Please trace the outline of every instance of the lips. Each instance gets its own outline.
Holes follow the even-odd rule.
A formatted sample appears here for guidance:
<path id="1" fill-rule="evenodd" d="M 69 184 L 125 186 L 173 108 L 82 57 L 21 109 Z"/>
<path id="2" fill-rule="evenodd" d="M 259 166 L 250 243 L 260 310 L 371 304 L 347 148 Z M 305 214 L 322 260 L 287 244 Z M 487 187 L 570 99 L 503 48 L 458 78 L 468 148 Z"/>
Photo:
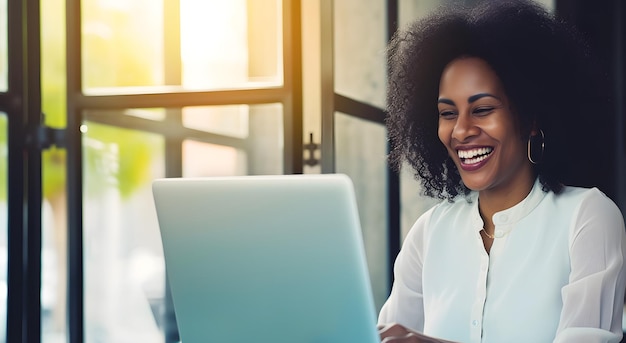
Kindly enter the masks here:
<path id="1" fill-rule="evenodd" d="M 470 171 L 478 169 L 484 165 L 488 160 L 494 150 L 493 147 L 486 146 L 484 147 L 480 147 L 464 149 L 457 149 L 457 153 L 460 161 L 461 168 L 467 171 Z"/>

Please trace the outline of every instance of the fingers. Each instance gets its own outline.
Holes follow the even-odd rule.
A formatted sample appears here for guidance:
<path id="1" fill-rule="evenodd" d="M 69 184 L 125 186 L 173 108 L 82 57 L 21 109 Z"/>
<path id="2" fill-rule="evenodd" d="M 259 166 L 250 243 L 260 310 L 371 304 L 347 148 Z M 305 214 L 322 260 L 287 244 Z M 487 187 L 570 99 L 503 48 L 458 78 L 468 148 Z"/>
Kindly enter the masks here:
<path id="1" fill-rule="evenodd" d="M 414 333 L 410 332 L 403 336 L 393 336 L 384 338 L 381 342 L 382 343 L 425 343 L 425 341 L 424 341 Z"/>
<path id="2" fill-rule="evenodd" d="M 435 339 L 431 339 L 407 329 L 403 326 L 399 324 L 393 323 L 392 324 L 380 325 L 378 327 L 379 334 L 381 339 L 381 343 L 435 343 L 440 342 Z"/>
<path id="3" fill-rule="evenodd" d="M 389 323 L 391 324 L 381 325 L 378 326 L 378 330 L 381 340 L 388 337 L 398 337 L 405 336 L 411 332 L 401 325 L 396 323 Z"/>

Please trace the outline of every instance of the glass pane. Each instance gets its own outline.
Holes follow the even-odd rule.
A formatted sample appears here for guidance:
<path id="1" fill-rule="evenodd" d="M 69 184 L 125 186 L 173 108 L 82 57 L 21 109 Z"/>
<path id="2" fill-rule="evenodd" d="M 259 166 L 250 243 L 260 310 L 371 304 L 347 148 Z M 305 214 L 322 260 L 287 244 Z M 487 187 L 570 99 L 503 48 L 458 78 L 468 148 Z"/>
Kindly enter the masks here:
<path id="1" fill-rule="evenodd" d="M 226 176 L 245 175 L 247 169 L 246 160 L 247 160 L 245 151 L 231 147 L 213 144 L 199 142 L 191 140 L 187 140 L 183 142 L 183 177 L 190 177 L 217 176 Z"/>
<path id="2" fill-rule="evenodd" d="M 0 92 L 6 92 L 8 88 L 8 49 L 7 47 L 8 42 L 7 5 L 7 0 L 0 0 Z"/>
<path id="3" fill-rule="evenodd" d="M 165 268 L 159 230 L 151 192 L 151 180 L 165 176 L 163 158 L 165 151 L 164 139 L 158 135 L 98 124 L 86 121 L 81 129 L 83 133 L 84 179 L 83 207 L 84 213 L 84 254 L 85 330 L 86 342 L 164 342 L 163 332 L 161 328 L 165 294 Z"/>
<path id="4" fill-rule="evenodd" d="M 322 82 L 321 78 L 322 74 L 321 69 L 321 38 L 320 1 L 301 1 L 302 55 L 302 63 L 304 67 L 302 70 L 302 115 L 304 139 L 304 143 L 309 143 L 312 134 L 314 142 L 318 143 L 321 136 L 321 100 Z M 302 171 L 306 174 L 317 174 L 321 173 L 321 164 L 312 165 L 305 163 Z M 305 160 L 310 157 L 310 150 L 307 150 L 304 156 Z M 313 155 L 318 159 L 321 157 L 319 151 Z"/>
<path id="5" fill-rule="evenodd" d="M 62 342 L 66 340 L 67 315 L 66 308 L 67 300 L 66 296 L 67 292 L 67 209 L 66 184 L 66 150 L 53 147 L 42 152 L 43 203 L 42 208 L 42 251 L 41 298 L 42 342 Z"/>
<path id="6" fill-rule="evenodd" d="M 8 172 L 7 127 L 8 123 L 6 113 L 0 112 L 0 219 L 0 308 L 0 342 L 6 342 L 7 299 L 7 270 L 8 266 L 7 243 L 8 238 L 7 233 L 8 215 L 7 192 L 8 180 L 7 176 Z"/>
<path id="7" fill-rule="evenodd" d="M 282 85 L 282 15 L 281 0 L 250 1 L 246 0 L 202 0 L 198 1 L 181 0 L 181 51 L 183 67 L 183 83 L 186 88 L 239 88 L 245 86 L 253 86 L 259 82 Z"/>
<path id="8" fill-rule="evenodd" d="M 218 136 L 215 142 L 203 143 L 196 141 L 188 140 L 183 143 L 183 176 L 204 176 L 278 174 L 283 174 L 283 155 L 284 151 L 283 128 L 283 110 L 281 104 L 264 104 L 262 105 L 244 105 L 201 107 L 189 107 L 183 109 L 183 122 L 187 127 L 236 138 L 220 144 Z"/>
<path id="9" fill-rule="evenodd" d="M 387 148 L 386 131 L 383 125 L 367 121 L 343 114 L 335 113 L 336 167 L 337 172 L 349 175 L 354 183 L 364 240 L 375 303 L 379 310 L 388 295 L 389 283 L 387 231 L 388 226 L 387 199 L 387 166 L 386 162 Z"/>
<path id="10" fill-rule="evenodd" d="M 461 0 L 418 0 L 420 1 L 412 0 L 398 0 L 398 17 L 399 27 L 401 28 L 416 19 L 421 18 L 437 8 L 439 6 L 450 2 L 467 3 L 467 1 Z M 555 4 L 555 0 L 534 0 L 550 11 L 554 11 Z"/>
<path id="11" fill-rule="evenodd" d="M 159 85 L 164 85 L 164 35 L 163 0 L 83 0 L 81 4 L 82 14 L 83 84 L 85 88 L 144 86 Z"/>
<path id="12" fill-rule="evenodd" d="M 213 133 L 226 135 L 239 138 L 246 138 L 248 135 L 250 106 L 246 105 L 230 105 L 226 106 L 189 107 L 183 108 L 183 125 L 186 127 Z"/>
<path id="13" fill-rule="evenodd" d="M 402 28 L 415 20 L 423 17 L 441 5 L 450 2 L 445 0 L 422 0 L 418 1 L 412 0 L 398 0 L 398 27 Z"/>
<path id="14" fill-rule="evenodd" d="M 402 166 L 402 170 L 400 174 L 400 193 L 401 201 L 400 205 L 401 215 L 401 238 L 404 238 L 419 216 L 425 212 L 431 207 L 435 205 L 439 200 L 422 195 L 422 185 L 414 177 L 414 172 L 410 166 L 406 164 Z"/>
<path id="15" fill-rule="evenodd" d="M 181 86 L 185 89 L 218 89 L 263 86 L 278 86 L 282 84 L 282 9 L 279 0 L 256 1 L 238 0 L 180 0 L 179 18 L 176 11 L 165 7 L 173 5 L 163 0 L 83 0 L 82 5 L 83 24 L 82 28 L 83 50 L 83 83 L 86 91 L 113 93 L 124 92 L 118 87 Z"/>
<path id="16" fill-rule="evenodd" d="M 387 41 L 386 30 L 386 0 L 343 0 L 334 2 L 334 13 L 335 85 L 336 92 L 341 94 L 382 108 L 385 104 L 386 74 L 385 62 L 386 58 L 385 51 Z"/>
<path id="17" fill-rule="evenodd" d="M 66 342 L 67 316 L 67 211 L 66 178 L 66 150 L 53 147 L 42 152 L 42 176 L 43 192 L 42 215 L 42 235 L 41 314 L 42 342 Z M 45 124 L 52 127 L 61 128 L 66 127 L 66 75 L 65 52 L 65 0 L 41 0 L 41 72 L 42 110 L 45 115 Z"/>
<path id="18" fill-rule="evenodd" d="M 64 127 L 66 123 L 66 59 L 65 48 L 66 44 L 65 37 L 65 0 L 41 0 L 41 72 L 42 94 L 42 108 L 45 115 L 45 124 L 54 127 Z"/>

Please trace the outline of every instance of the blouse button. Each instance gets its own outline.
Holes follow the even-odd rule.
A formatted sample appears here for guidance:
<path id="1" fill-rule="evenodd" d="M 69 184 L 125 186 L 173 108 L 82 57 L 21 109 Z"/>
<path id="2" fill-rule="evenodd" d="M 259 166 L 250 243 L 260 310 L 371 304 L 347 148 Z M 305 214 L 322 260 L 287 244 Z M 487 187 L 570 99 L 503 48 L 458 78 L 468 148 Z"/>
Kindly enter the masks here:
<path id="1" fill-rule="evenodd" d="M 473 319 L 472 324 L 474 327 L 478 326 L 479 322 L 478 320 L 474 320 Z"/>
<path id="2" fill-rule="evenodd" d="M 500 230 L 496 230 L 494 233 L 494 237 L 499 238 L 503 237 L 504 235 L 504 231 Z"/>

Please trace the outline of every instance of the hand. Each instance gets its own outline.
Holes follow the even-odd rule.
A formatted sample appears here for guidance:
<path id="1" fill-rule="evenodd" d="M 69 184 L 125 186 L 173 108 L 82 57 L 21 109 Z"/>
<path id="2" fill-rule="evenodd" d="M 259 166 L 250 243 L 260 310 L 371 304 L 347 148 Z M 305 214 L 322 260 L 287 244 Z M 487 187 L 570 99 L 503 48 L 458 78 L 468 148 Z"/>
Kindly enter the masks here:
<path id="1" fill-rule="evenodd" d="M 407 329 L 403 326 L 399 324 L 392 323 L 390 324 L 378 326 L 378 331 L 381 339 L 381 343 L 420 343 L 425 342 L 413 332 Z"/>
<path id="2" fill-rule="evenodd" d="M 448 343 L 446 342 L 453 343 L 452 342 L 441 340 L 423 335 L 412 331 L 399 324 L 393 323 L 392 324 L 382 325 L 378 326 L 378 331 L 381 339 L 381 343 Z"/>

